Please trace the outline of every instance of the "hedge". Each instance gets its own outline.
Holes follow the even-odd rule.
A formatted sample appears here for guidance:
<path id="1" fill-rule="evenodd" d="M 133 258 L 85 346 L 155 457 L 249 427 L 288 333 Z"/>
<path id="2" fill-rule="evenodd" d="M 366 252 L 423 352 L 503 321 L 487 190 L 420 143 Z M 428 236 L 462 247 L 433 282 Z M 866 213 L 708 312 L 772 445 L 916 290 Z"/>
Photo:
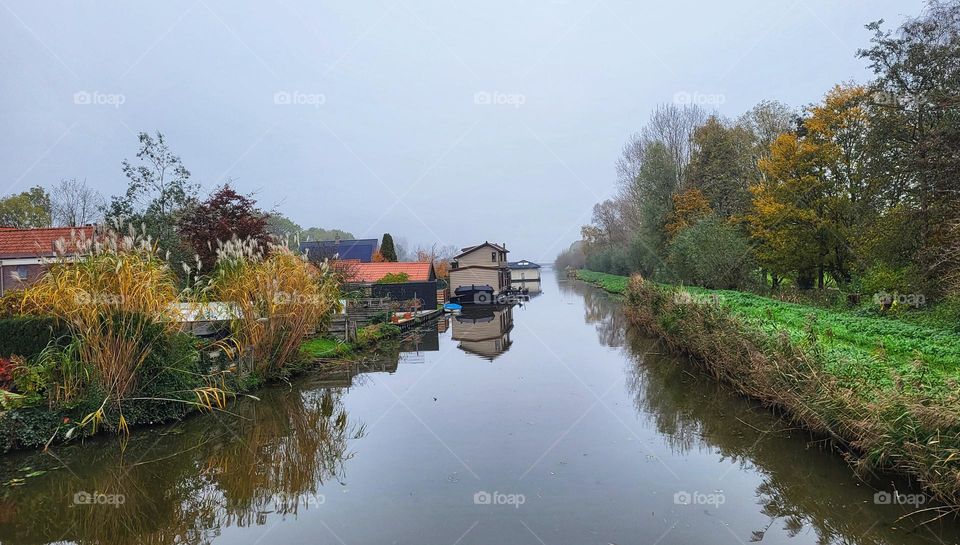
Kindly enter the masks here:
<path id="1" fill-rule="evenodd" d="M 36 356 L 53 341 L 65 338 L 69 334 L 66 327 L 53 318 L 41 317 L 18 317 L 0 319 L 0 357 L 8 357 L 12 355 L 20 355 L 28 358 Z"/>

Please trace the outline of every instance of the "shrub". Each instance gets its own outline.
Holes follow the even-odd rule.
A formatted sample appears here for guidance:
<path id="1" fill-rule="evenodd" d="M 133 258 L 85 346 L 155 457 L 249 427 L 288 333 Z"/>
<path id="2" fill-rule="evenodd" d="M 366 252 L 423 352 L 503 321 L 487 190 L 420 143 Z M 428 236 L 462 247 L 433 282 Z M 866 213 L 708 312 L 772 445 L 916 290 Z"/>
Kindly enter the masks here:
<path id="1" fill-rule="evenodd" d="M 398 273 L 389 273 L 384 276 L 375 283 L 379 284 L 388 284 L 405 283 L 409 281 L 409 274 L 405 272 Z"/>
<path id="2" fill-rule="evenodd" d="M 864 294 L 868 295 L 883 292 L 895 292 L 904 294 L 913 293 L 926 293 L 922 276 L 915 266 L 911 266 L 896 268 L 881 263 L 873 266 L 866 270 L 860 280 L 860 284 Z"/>
<path id="3" fill-rule="evenodd" d="M 591 270 L 619 275 L 629 275 L 631 271 L 631 260 L 629 250 L 616 246 L 608 246 L 597 251 L 586 258 L 586 267 Z"/>
<path id="4" fill-rule="evenodd" d="M 748 284 L 755 267 L 751 246 L 745 237 L 727 223 L 716 217 L 711 217 L 701 221 L 677 234 L 670 246 L 668 260 L 674 281 L 714 288 L 732 289 L 742 287 Z"/>
<path id="5" fill-rule="evenodd" d="M 8 357 L 12 355 L 19 355 L 29 358 L 37 356 L 51 343 L 61 342 L 69 335 L 69 331 L 65 325 L 54 318 L 43 317 L 15 316 L 10 318 L 0 319 L 0 357 Z"/>

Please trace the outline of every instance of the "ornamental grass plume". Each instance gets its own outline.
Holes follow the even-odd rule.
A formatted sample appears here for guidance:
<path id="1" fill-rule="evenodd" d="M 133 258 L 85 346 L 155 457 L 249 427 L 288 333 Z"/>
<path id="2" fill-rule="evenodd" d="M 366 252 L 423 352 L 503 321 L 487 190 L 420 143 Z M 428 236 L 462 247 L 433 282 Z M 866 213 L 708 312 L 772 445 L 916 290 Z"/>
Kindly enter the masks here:
<path id="1" fill-rule="evenodd" d="M 205 289 L 211 299 L 228 304 L 231 309 L 232 340 L 239 351 L 241 366 L 261 378 L 268 378 L 282 373 L 284 369 L 299 353 L 299 348 L 305 337 L 323 323 L 339 305 L 339 289 L 327 263 L 315 265 L 283 246 L 271 244 L 264 247 L 259 241 L 234 239 L 220 244 L 217 250 L 217 262 Z"/>
<path id="2" fill-rule="evenodd" d="M 82 233 L 73 235 L 71 241 L 59 240 L 56 244 L 57 256 L 38 280 L 22 292 L 19 313 L 54 316 L 68 326 L 75 342 L 77 359 L 91 368 L 91 380 L 104 396 L 100 409 L 83 422 L 96 426 L 104 417 L 104 410 L 112 404 L 117 405 L 135 391 L 139 378 L 138 371 L 151 353 L 154 341 L 177 330 L 178 324 L 170 318 L 171 306 L 179 299 L 176 279 L 165 260 L 159 256 L 156 241 L 131 227 L 126 235 L 111 231 L 91 239 Z M 79 387 L 73 383 L 68 398 L 75 396 Z M 126 424 L 121 413 L 119 427 L 125 430 Z"/>

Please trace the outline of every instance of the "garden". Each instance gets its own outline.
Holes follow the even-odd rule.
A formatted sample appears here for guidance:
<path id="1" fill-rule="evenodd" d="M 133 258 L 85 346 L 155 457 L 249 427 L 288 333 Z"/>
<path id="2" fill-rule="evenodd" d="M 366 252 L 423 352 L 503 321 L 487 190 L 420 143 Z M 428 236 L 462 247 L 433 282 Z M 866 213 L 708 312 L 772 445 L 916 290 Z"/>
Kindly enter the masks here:
<path id="1" fill-rule="evenodd" d="M 235 239 L 217 245 L 212 267 L 207 271 L 199 260 L 176 275 L 155 240 L 131 227 L 127 232 L 109 231 L 90 240 L 79 236 L 60 245 L 64 249 L 37 281 L 21 291 L 7 292 L 0 304 L 0 451 L 41 446 L 90 435 L 102 430 L 127 434 L 132 426 L 175 420 L 195 411 L 229 411 L 228 403 L 270 381 L 282 380 L 309 367 L 317 355 L 305 342 L 321 333 L 340 304 L 340 284 L 326 263 L 311 262 L 282 245 L 251 239 Z M 222 329 L 208 339 L 185 333 L 184 307 L 215 310 Z M 372 340 L 392 332 L 366 332 Z"/>

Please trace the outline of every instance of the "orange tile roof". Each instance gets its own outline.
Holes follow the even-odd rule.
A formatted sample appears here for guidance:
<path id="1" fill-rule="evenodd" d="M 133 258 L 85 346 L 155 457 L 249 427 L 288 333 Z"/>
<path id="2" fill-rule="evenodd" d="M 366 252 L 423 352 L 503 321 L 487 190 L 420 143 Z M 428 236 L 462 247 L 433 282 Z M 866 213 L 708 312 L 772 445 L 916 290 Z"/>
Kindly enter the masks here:
<path id="1" fill-rule="evenodd" d="M 355 271 L 351 280 L 354 282 L 375 282 L 381 279 L 388 274 L 406 273 L 409 277 L 409 281 L 426 281 L 430 280 L 431 263 L 427 262 L 375 262 L 373 263 L 359 263 L 351 265 L 351 270 Z"/>
<path id="2" fill-rule="evenodd" d="M 82 232 L 88 238 L 92 238 L 94 231 L 92 226 L 80 227 L 46 228 L 31 229 L 0 228 L 0 258 L 16 258 L 51 257 L 55 256 L 54 247 L 55 242 L 61 239 L 65 240 L 67 249 L 71 247 L 70 241 L 74 237 L 80 237 Z"/>

